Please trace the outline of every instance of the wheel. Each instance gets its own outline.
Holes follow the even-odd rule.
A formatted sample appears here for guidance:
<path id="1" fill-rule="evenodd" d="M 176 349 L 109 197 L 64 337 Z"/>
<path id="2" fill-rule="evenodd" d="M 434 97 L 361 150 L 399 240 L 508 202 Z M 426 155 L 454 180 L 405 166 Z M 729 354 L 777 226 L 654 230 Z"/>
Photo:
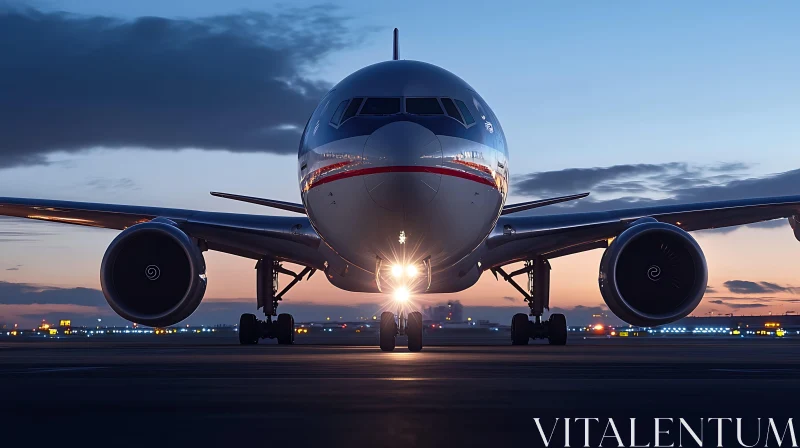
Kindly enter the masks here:
<path id="1" fill-rule="evenodd" d="M 259 327 L 257 317 L 253 314 L 242 314 L 239 321 L 238 334 L 240 345 L 248 345 L 257 344 L 259 339 Z"/>
<path id="2" fill-rule="evenodd" d="M 522 313 L 518 313 L 513 316 L 511 326 L 511 333 L 512 345 L 527 345 L 530 338 L 530 323 L 528 319 L 528 316 Z"/>
<path id="3" fill-rule="evenodd" d="M 294 320 L 292 315 L 284 313 L 278 316 L 277 323 L 277 332 L 276 336 L 279 344 L 293 344 L 294 340 Z"/>
<path id="4" fill-rule="evenodd" d="M 393 351 L 396 345 L 397 325 L 395 321 L 394 314 L 390 312 L 384 312 L 381 314 L 380 331 L 380 347 L 382 351 Z"/>
<path id="5" fill-rule="evenodd" d="M 423 321 L 422 314 L 417 311 L 409 313 L 406 331 L 408 340 L 408 350 L 412 352 L 418 352 L 422 350 L 423 344 Z"/>
<path id="6" fill-rule="evenodd" d="M 567 341 L 567 324 L 565 315 L 561 314 L 552 314 L 548 321 L 548 340 L 551 345 L 565 345 Z"/>

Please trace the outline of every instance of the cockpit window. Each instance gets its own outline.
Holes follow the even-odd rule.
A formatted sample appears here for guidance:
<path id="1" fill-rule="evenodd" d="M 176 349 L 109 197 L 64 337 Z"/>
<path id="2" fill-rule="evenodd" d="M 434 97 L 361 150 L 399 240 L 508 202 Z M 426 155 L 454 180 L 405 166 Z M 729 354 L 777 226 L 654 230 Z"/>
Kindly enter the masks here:
<path id="1" fill-rule="evenodd" d="M 475 121 L 472 115 L 467 107 L 463 101 L 457 99 L 454 100 L 462 114 L 466 122 L 467 126 L 472 125 Z"/>
<path id="2" fill-rule="evenodd" d="M 406 113 L 421 115 L 440 115 L 444 113 L 436 98 L 406 98 Z"/>
<path id="3" fill-rule="evenodd" d="M 455 119 L 464 124 L 464 122 L 459 112 L 452 99 L 448 98 L 441 98 L 442 105 L 443 105 L 447 115 Z"/>
<path id="4" fill-rule="evenodd" d="M 354 98 L 350 103 L 345 112 L 343 116 L 340 124 L 351 118 L 355 116 L 360 106 L 364 99 L 365 98 Z"/>
<path id="5" fill-rule="evenodd" d="M 343 100 L 339 105 L 333 115 L 330 121 L 334 126 L 338 126 L 349 101 L 350 100 Z"/>
<path id="6" fill-rule="evenodd" d="M 401 113 L 401 103 L 400 98 L 384 98 L 378 97 L 376 98 L 368 98 L 360 112 L 359 115 L 391 115 Z"/>

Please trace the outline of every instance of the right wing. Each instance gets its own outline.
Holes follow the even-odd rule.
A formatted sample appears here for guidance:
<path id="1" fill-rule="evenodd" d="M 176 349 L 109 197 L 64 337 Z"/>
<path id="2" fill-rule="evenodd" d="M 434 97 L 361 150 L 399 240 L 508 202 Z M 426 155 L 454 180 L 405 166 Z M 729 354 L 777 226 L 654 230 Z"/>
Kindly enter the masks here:
<path id="1" fill-rule="evenodd" d="M 742 225 L 789 217 L 796 235 L 800 239 L 800 226 L 794 217 L 800 215 L 800 195 L 779 197 L 747 199 L 624 209 L 601 212 L 579 213 L 538 216 L 501 216 L 495 228 L 486 241 L 487 255 L 483 263 L 488 267 L 495 267 L 541 255 L 552 258 L 607 246 L 608 240 L 614 238 L 635 221 L 642 218 L 653 218 L 658 221 L 672 224 L 686 231 L 692 231 Z"/>
<path id="2" fill-rule="evenodd" d="M 0 198 L 0 216 L 7 216 L 86 226 L 123 230 L 131 226 L 158 218 L 165 218 L 175 222 L 181 230 L 190 236 L 204 241 L 209 249 L 254 259 L 268 256 L 318 269 L 324 269 L 324 260 L 317 249 L 321 241 L 305 215 L 296 217 L 252 215 L 151 207 L 20 198 Z"/>

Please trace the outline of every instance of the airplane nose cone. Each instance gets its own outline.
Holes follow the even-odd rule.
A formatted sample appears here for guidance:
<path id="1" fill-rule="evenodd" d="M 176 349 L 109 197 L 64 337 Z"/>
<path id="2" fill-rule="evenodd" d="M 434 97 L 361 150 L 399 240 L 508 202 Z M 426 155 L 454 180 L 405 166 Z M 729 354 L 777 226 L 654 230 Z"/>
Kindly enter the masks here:
<path id="1" fill-rule="evenodd" d="M 383 126 L 371 134 L 364 147 L 364 160 L 369 167 L 374 170 L 374 174 L 365 176 L 365 185 L 370 196 L 376 204 L 391 211 L 407 211 L 411 207 L 423 206 L 431 202 L 437 194 L 442 176 L 431 169 L 441 166 L 443 157 L 441 143 L 433 132 L 421 125 L 412 122 L 400 121 Z"/>

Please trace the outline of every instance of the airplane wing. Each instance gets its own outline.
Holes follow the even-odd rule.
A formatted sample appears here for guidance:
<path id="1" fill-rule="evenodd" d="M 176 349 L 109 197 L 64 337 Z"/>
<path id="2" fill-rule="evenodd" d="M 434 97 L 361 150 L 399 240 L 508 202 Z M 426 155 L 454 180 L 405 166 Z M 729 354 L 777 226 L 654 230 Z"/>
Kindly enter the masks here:
<path id="1" fill-rule="evenodd" d="M 553 258 L 593 249 L 607 247 L 608 240 L 617 236 L 637 219 L 650 217 L 662 222 L 673 224 L 687 231 L 692 231 L 742 225 L 789 217 L 796 236 L 800 239 L 800 224 L 796 216 L 800 215 L 800 196 L 775 197 L 637 208 L 599 212 L 549 215 L 545 216 L 501 216 L 495 228 L 485 242 L 488 251 L 483 263 L 487 268 L 524 260 L 537 255 Z"/>
<path id="2" fill-rule="evenodd" d="M 119 230 L 158 218 L 166 218 L 176 223 L 181 230 L 191 237 L 204 241 L 209 249 L 254 259 L 259 259 L 267 255 L 279 259 L 323 270 L 324 261 L 317 249 L 321 241 L 305 215 L 296 217 L 250 215 L 152 207 L 33 199 L 0 197 L 0 216 L 7 216 Z"/>

